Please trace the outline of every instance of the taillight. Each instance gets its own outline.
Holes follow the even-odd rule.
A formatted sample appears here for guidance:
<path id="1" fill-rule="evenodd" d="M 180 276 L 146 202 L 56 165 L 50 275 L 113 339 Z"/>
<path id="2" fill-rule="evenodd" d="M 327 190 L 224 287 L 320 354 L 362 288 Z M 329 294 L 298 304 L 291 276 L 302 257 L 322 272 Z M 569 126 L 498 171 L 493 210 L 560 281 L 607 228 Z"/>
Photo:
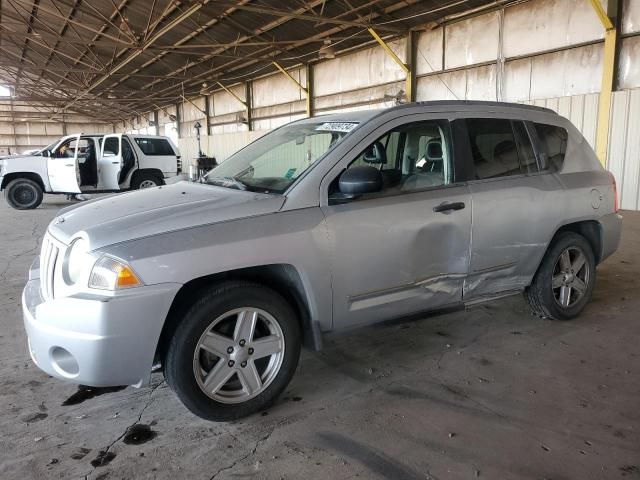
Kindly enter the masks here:
<path id="1" fill-rule="evenodd" d="M 619 210 L 619 203 L 617 185 L 614 175 L 610 172 L 609 172 L 611 177 L 613 190 L 614 200 L 614 211 L 617 213 Z"/>

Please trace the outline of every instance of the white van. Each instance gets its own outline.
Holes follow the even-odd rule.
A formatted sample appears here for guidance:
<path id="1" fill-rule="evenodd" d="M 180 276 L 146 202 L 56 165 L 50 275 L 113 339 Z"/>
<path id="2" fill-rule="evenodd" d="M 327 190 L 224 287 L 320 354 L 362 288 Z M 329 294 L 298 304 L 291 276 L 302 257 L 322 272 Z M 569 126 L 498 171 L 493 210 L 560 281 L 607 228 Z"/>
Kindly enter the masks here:
<path id="1" fill-rule="evenodd" d="M 0 158 L 0 190 L 3 190 L 8 204 L 17 209 L 33 209 L 41 204 L 44 192 L 69 194 L 82 193 L 109 192 L 152 187 L 164 184 L 164 179 L 181 174 L 181 159 L 179 151 L 170 138 L 161 136 L 117 134 L 99 135 L 74 134 L 66 137 L 34 154 Z"/>

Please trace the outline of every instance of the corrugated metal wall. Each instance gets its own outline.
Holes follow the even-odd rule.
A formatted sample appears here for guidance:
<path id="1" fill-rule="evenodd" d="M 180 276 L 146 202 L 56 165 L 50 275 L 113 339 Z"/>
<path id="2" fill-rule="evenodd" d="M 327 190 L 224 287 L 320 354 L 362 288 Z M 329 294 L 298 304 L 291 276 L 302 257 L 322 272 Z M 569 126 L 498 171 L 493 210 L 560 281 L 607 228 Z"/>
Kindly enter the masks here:
<path id="1" fill-rule="evenodd" d="M 509 5 L 496 11 L 448 22 L 420 33 L 417 40 L 416 85 L 417 100 L 462 99 L 511 101 L 546 106 L 569 118 L 594 146 L 596 136 L 599 88 L 601 82 L 604 30 L 588 0 L 530 0 Z M 211 132 L 202 131 L 202 150 L 222 160 L 254 138 L 278 126 L 305 116 L 305 93 L 279 72 L 252 82 L 228 86 L 244 102 L 248 88 L 253 101 L 251 132 L 248 127 L 245 105 L 225 91 L 218 91 L 194 103 L 181 105 L 177 114 L 182 138 L 178 140 L 185 162 L 194 159 L 197 153 L 193 123 L 197 120 L 204 124 L 204 100 L 209 102 Z M 315 63 L 313 67 L 314 112 L 318 114 L 393 106 L 404 93 L 404 72 L 378 45 L 369 48 Z M 614 96 L 610 137 L 610 168 L 619 180 L 623 208 L 639 209 L 638 188 L 640 173 L 638 99 L 640 88 L 640 0 L 623 0 L 623 14 L 618 91 Z M 391 47 L 403 61 L 406 54 L 406 38 L 391 41 Z M 291 75 L 304 86 L 307 80 L 304 67 L 290 70 Z M 169 124 L 170 119 L 160 114 L 160 125 Z"/>

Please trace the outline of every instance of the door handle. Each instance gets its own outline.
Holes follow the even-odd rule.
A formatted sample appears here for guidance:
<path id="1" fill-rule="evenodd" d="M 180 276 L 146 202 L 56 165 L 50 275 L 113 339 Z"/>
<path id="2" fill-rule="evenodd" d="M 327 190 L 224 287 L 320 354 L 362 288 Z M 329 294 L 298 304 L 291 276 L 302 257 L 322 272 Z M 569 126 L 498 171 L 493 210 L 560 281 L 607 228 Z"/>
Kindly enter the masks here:
<path id="1" fill-rule="evenodd" d="M 113 161 L 112 164 L 119 165 L 120 163 L 121 162 L 115 161 Z"/>
<path id="2" fill-rule="evenodd" d="M 66 167 L 72 167 L 75 165 L 73 164 L 65 164 Z"/>
<path id="3" fill-rule="evenodd" d="M 446 203 L 446 202 L 434 207 L 433 206 L 433 211 L 437 213 L 447 213 L 451 211 L 464 209 L 465 208 L 465 204 L 464 202 L 460 202 Z"/>

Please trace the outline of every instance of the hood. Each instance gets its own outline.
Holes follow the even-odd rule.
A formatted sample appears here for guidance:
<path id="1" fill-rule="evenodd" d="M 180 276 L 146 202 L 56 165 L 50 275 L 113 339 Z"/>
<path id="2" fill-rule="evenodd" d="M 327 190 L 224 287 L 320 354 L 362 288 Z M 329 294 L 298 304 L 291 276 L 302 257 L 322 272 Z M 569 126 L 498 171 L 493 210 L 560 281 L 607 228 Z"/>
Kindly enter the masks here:
<path id="1" fill-rule="evenodd" d="M 42 157 L 42 155 L 26 154 L 20 154 L 18 155 L 10 155 L 0 156 L 0 160 L 10 161 L 11 160 L 19 160 L 28 158 L 33 159 L 33 158 L 38 159 L 46 158 L 47 157 Z"/>
<path id="2" fill-rule="evenodd" d="M 263 194 L 183 181 L 172 185 L 133 191 L 101 198 L 78 206 L 62 210 L 50 225 L 50 231 L 57 239 L 67 244 L 73 236 L 82 231 L 88 235 L 91 251 L 108 245 L 153 235 L 193 227 L 276 212 L 281 208 L 285 200 L 284 196 Z"/>

